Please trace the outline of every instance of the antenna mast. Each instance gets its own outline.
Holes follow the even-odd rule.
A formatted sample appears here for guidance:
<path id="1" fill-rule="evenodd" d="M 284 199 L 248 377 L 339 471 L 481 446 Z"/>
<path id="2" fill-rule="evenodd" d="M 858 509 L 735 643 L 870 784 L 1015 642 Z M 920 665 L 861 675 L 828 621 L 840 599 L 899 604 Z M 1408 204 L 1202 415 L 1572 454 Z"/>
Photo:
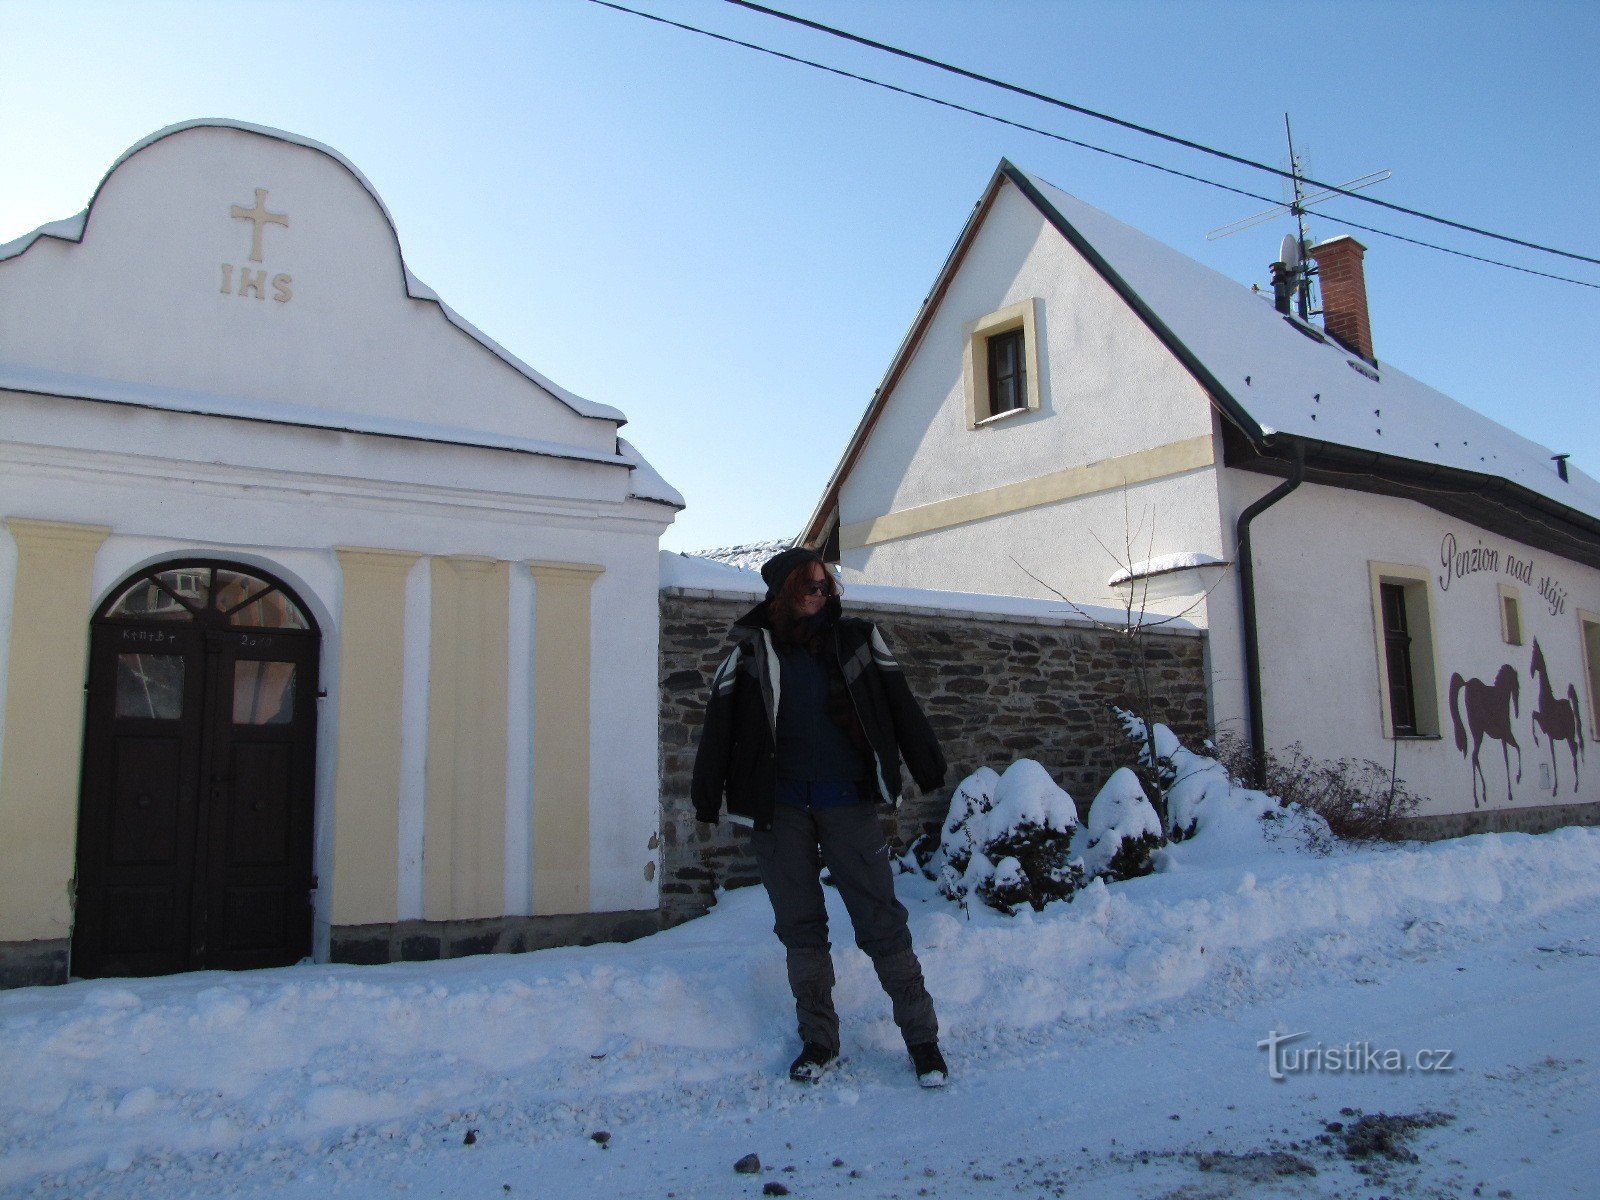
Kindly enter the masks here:
<path id="1" fill-rule="evenodd" d="M 1308 322 L 1311 314 L 1310 294 L 1311 288 L 1311 276 L 1317 272 L 1311 264 L 1305 222 L 1305 200 L 1302 183 L 1301 164 L 1295 152 L 1289 114 L 1285 112 L 1284 121 L 1288 149 L 1293 201 L 1288 208 L 1296 220 L 1298 251 L 1296 305 L 1301 319 Z"/>
<path id="2" fill-rule="evenodd" d="M 1290 202 L 1210 231 L 1206 239 L 1216 240 L 1267 222 L 1287 213 L 1295 216 L 1296 232 L 1283 238 L 1279 261 L 1271 264 L 1275 308 L 1287 315 L 1294 309 L 1302 321 L 1308 322 L 1314 311 L 1311 302 L 1311 279 L 1318 273 L 1310 255 L 1306 219 L 1309 208 L 1342 193 L 1371 186 L 1391 178 L 1390 170 L 1377 171 L 1350 181 L 1338 188 L 1323 189 L 1308 195 L 1305 190 L 1301 162 L 1295 149 L 1289 114 L 1285 113 L 1284 123 L 1289 152 L 1289 172 L 1292 190 Z"/>

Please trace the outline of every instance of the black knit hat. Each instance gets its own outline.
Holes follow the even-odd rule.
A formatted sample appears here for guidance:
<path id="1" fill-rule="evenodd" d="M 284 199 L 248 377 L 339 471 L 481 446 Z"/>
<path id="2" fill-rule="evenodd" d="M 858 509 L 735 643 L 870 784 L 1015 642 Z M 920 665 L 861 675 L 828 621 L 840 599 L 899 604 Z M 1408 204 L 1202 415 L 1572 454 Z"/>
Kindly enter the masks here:
<path id="1" fill-rule="evenodd" d="M 793 547 L 779 553 L 767 561 L 761 568 L 761 576 L 768 586 L 766 597 L 768 601 L 774 600 L 785 582 L 794 571 L 810 561 L 825 565 L 822 557 L 817 551 L 801 547 Z"/>

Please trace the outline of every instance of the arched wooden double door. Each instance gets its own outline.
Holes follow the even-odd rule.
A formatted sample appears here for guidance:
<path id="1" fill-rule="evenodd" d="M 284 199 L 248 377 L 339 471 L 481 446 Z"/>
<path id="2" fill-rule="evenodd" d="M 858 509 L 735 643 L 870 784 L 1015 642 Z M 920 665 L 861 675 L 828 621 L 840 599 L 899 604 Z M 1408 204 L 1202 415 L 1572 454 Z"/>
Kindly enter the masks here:
<path id="1" fill-rule="evenodd" d="M 125 582 L 97 614 L 92 624 L 71 970 L 75 976 L 150 975 L 210 968 L 238 969 L 291 964 L 310 952 L 316 706 L 320 636 L 309 614 L 288 587 L 252 568 L 216 561 L 162 563 Z"/>

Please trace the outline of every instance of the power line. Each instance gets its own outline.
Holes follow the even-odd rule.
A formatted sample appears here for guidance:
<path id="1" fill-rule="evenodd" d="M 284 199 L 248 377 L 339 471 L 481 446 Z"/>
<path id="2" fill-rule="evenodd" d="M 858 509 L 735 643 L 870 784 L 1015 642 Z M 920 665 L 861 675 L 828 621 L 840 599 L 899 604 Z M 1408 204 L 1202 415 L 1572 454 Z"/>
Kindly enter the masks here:
<path id="1" fill-rule="evenodd" d="M 850 71 L 633 8 L 608 0 L 588 0 L 597 5 L 805 66 L 974 116 L 1179 177 L 1271 205 L 1282 203 L 1269 197 L 1105 148 L 1034 126 Z"/>
<path id="2" fill-rule="evenodd" d="M 1287 179 L 1295 178 L 1291 172 L 1080 105 L 885 43 L 747 0 L 724 0 L 734 5 L 998 88 L 1193 150 Z M 1303 182 L 1341 195 L 1403 214 L 1505 242 L 1600 266 L 1600 259 L 1491 231 L 1389 202 L 1301 175 Z"/>
<path id="3" fill-rule="evenodd" d="M 1566 282 L 1600 291 L 1600 284 L 1546 272 L 1474 254 L 1365 225 L 1319 210 L 1318 218 L 1377 235 L 1467 259 L 1557 281 Z"/>
<path id="4" fill-rule="evenodd" d="M 612 0 L 588 0 L 593 4 L 801 65 L 973 116 L 1234 194 L 1276 206 L 1281 202 L 1274 198 L 1136 157 L 1018 121 L 870 77 L 623 5 Z M 1600 284 L 1546 272 L 1458 250 L 1361 224 L 1321 211 L 1319 218 L 1381 236 L 1475 261 L 1545 278 L 1600 290 Z"/>

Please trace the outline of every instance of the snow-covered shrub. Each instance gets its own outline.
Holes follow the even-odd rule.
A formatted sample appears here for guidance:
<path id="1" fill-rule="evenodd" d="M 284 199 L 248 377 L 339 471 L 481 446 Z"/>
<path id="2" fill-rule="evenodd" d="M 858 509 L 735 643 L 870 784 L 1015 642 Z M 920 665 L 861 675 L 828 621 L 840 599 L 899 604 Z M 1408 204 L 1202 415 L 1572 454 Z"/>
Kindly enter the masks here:
<path id="1" fill-rule="evenodd" d="M 974 867 L 973 859 L 981 856 L 982 817 L 993 808 L 993 796 L 1000 775 L 984 765 L 959 782 L 953 794 L 943 827 L 938 851 L 924 868 L 926 874 L 938 879 L 941 893 L 948 898 L 964 902 L 971 885 L 967 879 L 969 871 L 981 875 L 992 871 L 992 864 L 985 860 Z"/>
<path id="2" fill-rule="evenodd" d="M 1347 759 L 1327 760 L 1307 755 L 1298 741 L 1278 752 L 1267 752 L 1264 757 L 1264 791 L 1278 798 L 1286 808 L 1302 808 L 1321 817 L 1333 837 L 1351 840 L 1398 840 L 1406 837 L 1400 821 L 1416 812 L 1421 799 L 1387 768 L 1370 760 Z M 1247 741 L 1226 735 L 1218 741 L 1218 757 L 1237 780 L 1252 781 L 1254 753 Z"/>
<path id="3" fill-rule="evenodd" d="M 1165 834 L 1170 841 L 1179 842 L 1196 833 L 1199 812 L 1209 797 L 1226 795 L 1234 781 L 1228 769 L 1216 760 L 1188 750 L 1165 724 L 1154 725 L 1155 763 L 1149 763 L 1149 747 L 1144 720 L 1120 708 L 1116 713 L 1130 739 L 1138 748 L 1139 762 L 1152 769 L 1161 786 L 1166 820 Z"/>
<path id="4" fill-rule="evenodd" d="M 1081 871 L 1072 860 L 1072 839 L 1078 823 L 1075 803 L 1036 761 L 1019 758 L 1001 776 L 985 766 L 970 774 L 956 789 L 942 830 L 940 888 L 943 895 L 964 904 L 973 892 L 987 904 L 1009 915 L 1025 904 L 1040 911 L 1048 901 L 1069 897 L 1082 880 Z"/>
<path id="5" fill-rule="evenodd" d="M 1157 815 L 1136 775 L 1127 768 L 1118 768 L 1091 803 L 1087 822 L 1079 830 L 1074 842 L 1085 876 L 1103 878 L 1109 883 L 1149 874 L 1153 869 L 1152 853 L 1165 842 Z"/>

